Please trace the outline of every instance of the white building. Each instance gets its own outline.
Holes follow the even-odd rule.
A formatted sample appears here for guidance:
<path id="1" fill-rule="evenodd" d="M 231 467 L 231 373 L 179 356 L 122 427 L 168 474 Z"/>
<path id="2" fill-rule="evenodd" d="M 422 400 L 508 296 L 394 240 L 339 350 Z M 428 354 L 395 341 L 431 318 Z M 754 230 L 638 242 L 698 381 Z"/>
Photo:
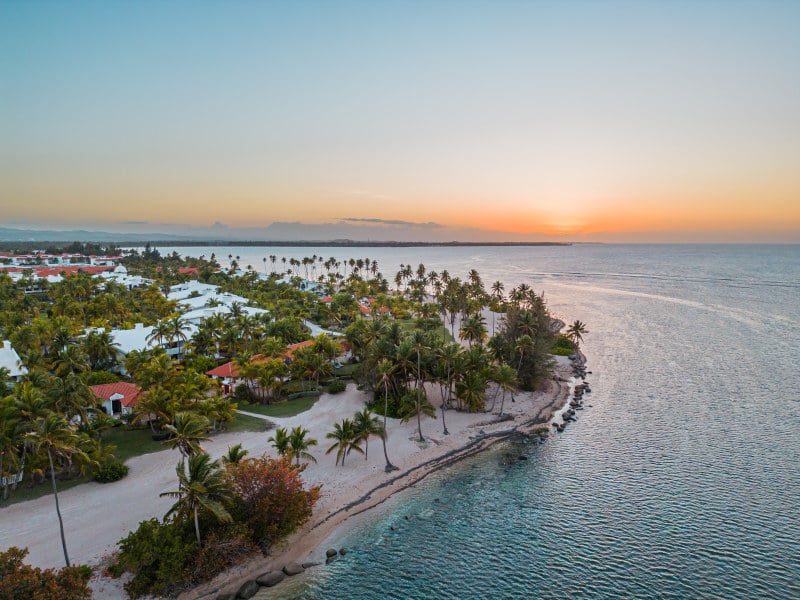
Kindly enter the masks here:
<path id="1" fill-rule="evenodd" d="M 202 296 L 217 291 L 219 286 L 203 283 L 196 280 L 190 280 L 190 281 L 171 286 L 170 291 L 167 295 L 168 300 L 182 301 L 192 296 Z"/>
<path id="2" fill-rule="evenodd" d="M 112 281 L 124 286 L 129 290 L 139 287 L 146 287 L 152 284 L 154 280 L 138 276 L 132 275 L 128 275 L 127 269 L 122 265 L 120 265 L 115 268 L 113 272 L 104 272 L 95 276 L 108 281 Z"/>
<path id="3" fill-rule="evenodd" d="M 5 339 L 0 350 L 0 368 L 4 368 L 8 370 L 10 378 L 15 381 L 19 381 L 21 377 L 27 374 L 28 372 L 27 368 L 22 364 L 19 356 L 12 346 L 11 342 Z"/>
<path id="4" fill-rule="evenodd" d="M 140 351 L 153 349 L 159 346 L 163 348 L 167 354 L 174 357 L 182 355 L 184 350 L 184 340 L 174 340 L 171 344 L 165 339 L 160 340 L 152 337 L 154 326 L 145 326 L 141 323 L 137 323 L 133 329 L 121 330 L 115 329 L 110 332 L 113 342 L 118 344 L 118 352 L 123 357 L 135 350 Z M 187 340 L 191 339 L 197 329 L 196 325 L 187 322 L 181 331 Z"/>

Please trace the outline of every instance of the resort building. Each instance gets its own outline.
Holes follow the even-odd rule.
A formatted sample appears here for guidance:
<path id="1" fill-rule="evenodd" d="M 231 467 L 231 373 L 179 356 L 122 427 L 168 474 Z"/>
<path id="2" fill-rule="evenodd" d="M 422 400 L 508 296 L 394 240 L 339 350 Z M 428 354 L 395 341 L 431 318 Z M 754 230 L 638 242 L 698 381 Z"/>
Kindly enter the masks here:
<path id="1" fill-rule="evenodd" d="M 180 358 L 185 348 L 185 340 L 177 337 L 172 339 L 163 338 L 159 339 L 153 335 L 154 326 L 145 326 L 141 323 L 137 323 L 133 329 L 115 329 L 110 331 L 113 342 L 118 345 L 118 351 L 121 359 L 132 351 L 143 351 L 161 346 L 169 356 Z M 186 341 L 191 339 L 197 329 L 196 325 L 189 323 L 185 323 L 181 332 Z"/>
<path id="2" fill-rule="evenodd" d="M 115 417 L 119 417 L 132 413 L 134 408 L 142 398 L 142 389 L 138 386 L 132 383 L 122 382 L 114 383 L 89 386 L 96 398 L 101 401 L 101 405 L 105 413 Z"/>
<path id="3" fill-rule="evenodd" d="M 14 381 L 19 381 L 22 377 L 28 373 L 27 368 L 23 365 L 19 356 L 13 347 L 10 341 L 4 340 L 0 349 L 0 368 L 4 368 L 8 371 L 10 379 Z"/>

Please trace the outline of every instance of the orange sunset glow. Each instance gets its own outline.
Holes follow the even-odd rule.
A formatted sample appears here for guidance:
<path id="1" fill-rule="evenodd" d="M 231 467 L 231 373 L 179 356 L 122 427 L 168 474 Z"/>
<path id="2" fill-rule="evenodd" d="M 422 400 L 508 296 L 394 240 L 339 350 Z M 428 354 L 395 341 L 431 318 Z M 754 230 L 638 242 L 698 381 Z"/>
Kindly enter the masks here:
<path id="1" fill-rule="evenodd" d="M 199 235 L 222 230 L 233 239 L 268 239 L 271 224 L 306 223 L 332 239 L 340 236 L 339 223 L 353 219 L 347 235 L 441 240 L 720 241 L 800 242 L 800 50 L 795 5 L 777 3 L 769 13 L 754 3 L 717 4 L 568 2 L 557 5 L 508 3 L 503 12 L 483 4 L 367 7 L 347 3 L 341 7 L 237 4 L 235 11 L 209 5 L 188 15 L 177 6 L 163 8 L 160 26 L 151 21 L 144 6 L 84 4 L 81 12 L 61 5 L 47 7 L 52 29 L 40 28 L 42 7 L 27 3 L 3 4 L 0 31 L 5 49 L 0 72 L 7 91 L 0 100 L 0 189 L 2 225 L 24 228 L 81 228 Z M 207 44 L 203 31 L 214 31 L 214 44 Z M 172 36 L 169 23 L 185 35 Z"/>

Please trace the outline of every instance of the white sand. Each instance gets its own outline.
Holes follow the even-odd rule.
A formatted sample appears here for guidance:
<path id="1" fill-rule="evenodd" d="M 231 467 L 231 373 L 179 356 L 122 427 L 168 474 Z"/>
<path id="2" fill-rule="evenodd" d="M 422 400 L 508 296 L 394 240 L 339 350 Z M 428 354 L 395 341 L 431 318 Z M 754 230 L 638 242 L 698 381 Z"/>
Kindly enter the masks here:
<path id="1" fill-rule="evenodd" d="M 335 466 L 335 452 L 324 455 L 331 442 L 325 438 L 334 423 L 360 410 L 371 395 L 358 391 L 352 383 L 343 394 L 323 395 L 310 410 L 290 418 L 272 420 L 280 427 L 303 425 L 320 444 L 310 450 L 319 462 L 310 464 L 302 477 L 309 483 L 322 485 L 322 495 L 310 522 L 284 544 L 284 550 L 276 552 L 270 557 L 260 557 L 226 573 L 184 596 L 193 599 L 220 589 L 228 591 L 242 581 L 293 560 L 305 560 L 330 533 L 348 517 L 380 502 L 393 493 L 417 481 L 447 462 L 416 467 L 473 443 L 472 452 L 490 445 L 491 439 L 475 445 L 479 430 L 489 434 L 511 430 L 543 409 L 548 420 L 556 402 L 560 407 L 566 399 L 566 386 L 550 385 L 549 391 L 517 395 L 515 404 L 506 399 L 505 412 L 515 416 L 517 420 L 493 423 L 497 416 L 482 413 L 470 414 L 447 410 L 446 419 L 450 435 L 443 436 L 440 410 L 436 420 L 424 417 L 422 425 L 427 444 L 417 443 L 416 418 L 405 424 L 389 418 L 388 452 L 390 460 L 401 470 L 390 474 L 384 472 L 385 462 L 380 439 L 370 440 L 368 460 L 356 453 L 349 455 L 344 466 Z M 59 493 L 68 548 L 73 564 L 99 565 L 106 563 L 117 542 L 141 521 L 153 517 L 161 518 L 171 505 L 172 499 L 158 497 L 161 492 L 176 489 L 175 467 L 180 458 L 177 451 L 167 450 L 129 459 L 130 473 L 124 480 L 109 484 L 88 483 Z M 12 505 L 0 510 L 0 549 L 11 546 L 28 547 L 30 564 L 43 567 L 63 566 L 63 555 L 58 536 L 58 526 L 52 494 L 37 499 Z M 229 446 L 239 442 L 253 456 L 276 454 L 268 443 L 269 432 L 244 432 L 219 435 L 203 446 L 214 458 L 223 455 Z M 96 598 L 124 597 L 119 581 L 102 579 L 92 583 Z M 370 498 L 349 510 L 342 510 L 393 477 L 396 482 L 372 493 Z M 429 396 L 438 407 L 439 386 L 431 386 Z M 560 374 L 569 378 L 569 373 L 561 367 Z"/>

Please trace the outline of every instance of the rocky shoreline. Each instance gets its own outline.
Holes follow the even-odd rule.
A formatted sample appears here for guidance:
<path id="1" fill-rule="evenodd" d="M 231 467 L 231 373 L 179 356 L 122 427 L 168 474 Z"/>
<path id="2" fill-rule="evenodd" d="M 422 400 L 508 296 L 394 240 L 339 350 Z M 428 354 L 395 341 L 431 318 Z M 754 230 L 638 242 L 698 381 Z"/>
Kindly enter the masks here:
<path id="1" fill-rule="evenodd" d="M 515 417 L 504 416 L 490 421 L 476 423 L 470 426 L 477 429 L 462 446 L 438 455 L 406 469 L 373 487 L 369 491 L 324 515 L 319 515 L 292 537 L 275 556 L 258 557 L 225 573 L 214 580 L 179 596 L 184 600 L 229 600 L 253 598 L 263 588 L 270 588 L 279 584 L 284 580 L 322 563 L 307 560 L 332 533 L 349 519 L 376 507 L 397 493 L 415 485 L 428 476 L 466 458 L 474 456 L 497 444 L 520 436 L 543 439 L 549 435 L 551 428 L 561 433 L 568 423 L 576 420 L 576 412 L 584 408 L 583 397 L 592 392 L 586 380 L 587 375 L 585 355 L 578 352 L 569 357 L 569 366 L 559 367 L 543 392 L 544 401 L 532 413 Z M 346 549 L 328 548 L 325 553 L 327 564 L 346 554 Z M 571 378 L 579 382 L 571 390 L 569 383 Z M 562 422 L 556 422 L 560 411 Z"/>

